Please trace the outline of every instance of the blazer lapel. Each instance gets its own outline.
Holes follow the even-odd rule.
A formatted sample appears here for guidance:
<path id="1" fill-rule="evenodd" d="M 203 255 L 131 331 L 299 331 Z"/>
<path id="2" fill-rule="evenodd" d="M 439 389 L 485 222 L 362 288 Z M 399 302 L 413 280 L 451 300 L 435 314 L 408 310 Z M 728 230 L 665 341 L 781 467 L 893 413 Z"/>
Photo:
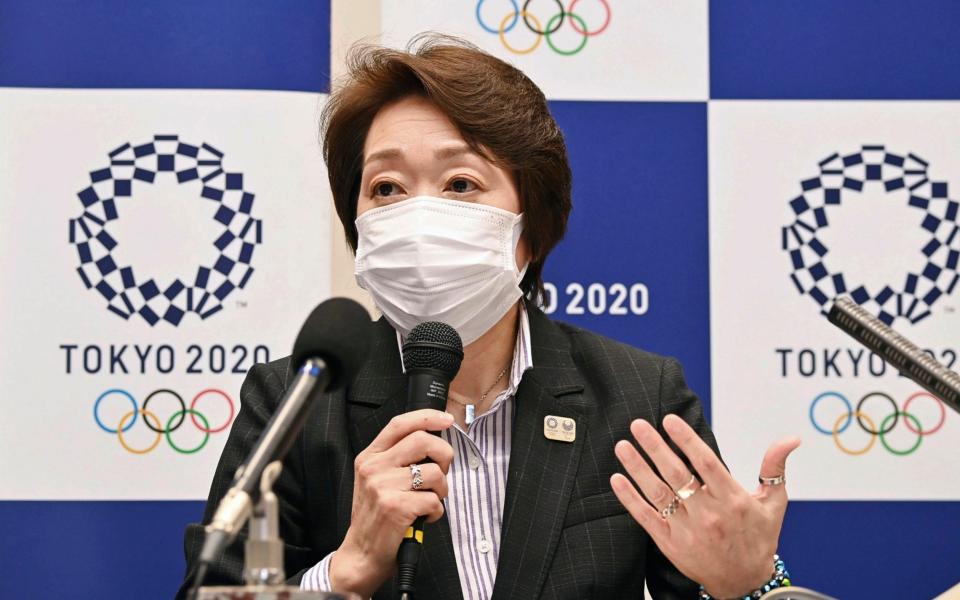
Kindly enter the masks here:
<path id="1" fill-rule="evenodd" d="M 402 369 L 395 330 L 382 317 L 375 325 L 375 338 L 367 362 L 347 393 L 347 400 L 350 426 L 349 431 L 351 449 L 354 457 L 370 444 L 393 417 L 405 411 L 407 396 L 407 379 Z M 445 514 L 438 522 L 425 526 L 423 552 L 417 574 L 417 588 L 423 598 L 462 598 L 449 524 Z M 390 588 L 384 597 L 396 598 L 395 582 L 391 581 L 385 587 Z M 344 517 L 349 520 L 349 513 Z"/>
<path id="2" fill-rule="evenodd" d="M 539 310 L 528 304 L 534 368 L 525 375 L 517 393 L 509 471 L 506 490 L 500 556 L 492 599 L 538 598 L 557 546 L 584 443 L 582 434 L 570 443 L 549 440 L 543 435 L 544 419 L 549 415 L 575 419 L 578 432 L 586 431 L 589 413 L 582 380 L 572 359 L 567 336 Z"/>
<path id="3" fill-rule="evenodd" d="M 402 370 L 396 335 L 393 329 L 382 317 L 374 326 L 374 339 L 366 362 L 360 372 L 347 391 L 346 397 L 350 427 L 349 431 L 351 447 L 354 456 L 367 447 L 393 417 L 404 411 L 406 400 L 406 377 Z"/>

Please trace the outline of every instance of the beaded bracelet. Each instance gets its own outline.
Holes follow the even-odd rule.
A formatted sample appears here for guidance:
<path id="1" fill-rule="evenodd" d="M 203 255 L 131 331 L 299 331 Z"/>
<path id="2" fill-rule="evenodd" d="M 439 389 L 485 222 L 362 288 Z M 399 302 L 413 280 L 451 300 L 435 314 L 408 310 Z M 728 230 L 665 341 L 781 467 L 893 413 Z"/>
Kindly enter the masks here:
<path id="1" fill-rule="evenodd" d="M 782 587 L 788 587 L 792 585 L 784 563 L 778 555 L 774 555 L 774 572 L 770 581 L 748 594 L 743 596 L 738 600 L 753 600 L 758 599 L 771 590 Z M 712 596 L 707 593 L 701 584 L 699 595 L 700 600 L 715 600 Z"/>

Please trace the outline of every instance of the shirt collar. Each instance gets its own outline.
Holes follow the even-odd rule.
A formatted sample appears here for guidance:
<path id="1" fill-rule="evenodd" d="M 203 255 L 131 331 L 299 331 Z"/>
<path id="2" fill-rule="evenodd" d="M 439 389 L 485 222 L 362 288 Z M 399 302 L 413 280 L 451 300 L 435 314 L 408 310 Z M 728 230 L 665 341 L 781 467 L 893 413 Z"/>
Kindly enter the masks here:
<path id="1" fill-rule="evenodd" d="M 509 383 L 507 388 L 498 395 L 497 404 L 503 398 L 514 395 L 520 383 L 525 372 L 533 368 L 529 315 L 525 303 L 521 301 L 518 322 L 517 334 L 511 366 Z M 402 369 L 407 372 L 403 363 L 403 338 L 398 330 L 396 334 Z"/>

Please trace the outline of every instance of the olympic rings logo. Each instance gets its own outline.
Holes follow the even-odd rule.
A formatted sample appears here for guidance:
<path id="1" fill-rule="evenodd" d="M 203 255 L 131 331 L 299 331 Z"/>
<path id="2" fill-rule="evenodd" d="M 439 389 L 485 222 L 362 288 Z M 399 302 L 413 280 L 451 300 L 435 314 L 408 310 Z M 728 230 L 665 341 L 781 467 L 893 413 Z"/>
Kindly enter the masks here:
<path id="1" fill-rule="evenodd" d="M 924 438 L 937 432 L 942 428 L 946 419 L 946 410 L 942 401 L 926 391 L 920 391 L 910 395 L 901 406 L 887 393 L 876 391 L 865 394 L 858 402 L 855 408 L 843 394 L 833 391 L 826 391 L 815 397 L 809 408 L 809 417 L 812 425 L 819 433 L 830 436 L 839 450 L 848 455 L 857 456 L 864 454 L 871 450 L 878 440 L 887 451 L 898 456 L 905 456 L 913 453 L 919 448 Z M 919 419 L 909 411 L 911 404 L 920 398 L 928 398 L 933 400 L 939 408 L 940 417 L 935 426 L 925 430 Z M 850 427 L 854 420 L 862 431 L 869 435 L 869 440 L 862 448 L 850 448 L 841 441 L 840 436 Z M 818 406 L 829 399 L 839 400 L 843 405 L 843 409 L 835 419 L 829 420 L 824 425 L 817 421 L 815 414 Z M 912 445 L 905 448 L 894 448 L 886 438 L 901 422 L 916 438 Z M 878 427 L 876 421 L 865 412 L 864 405 L 873 399 L 884 400 L 890 405 L 891 411 L 881 420 Z"/>
<path id="2" fill-rule="evenodd" d="M 544 40 L 554 52 L 563 56 L 572 56 L 583 50 L 589 38 L 603 33 L 610 24 L 612 13 L 607 0 L 598 0 L 603 8 L 605 16 L 601 24 L 591 29 L 586 20 L 573 11 L 580 0 L 572 0 L 565 9 L 561 0 L 554 0 L 556 12 L 544 21 L 528 10 L 532 0 L 525 0 L 521 8 L 516 0 L 510 0 L 512 11 L 503 16 L 498 23 L 489 23 L 482 17 L 482 8 L 486 0 L 478 0 L 475 11 L 476 20 L 483 30 L 491 34 L 498 35 L 501 43 L 508 51 L 518 55 L 524 55 L 535 52 Z M 534 42 L 526 48 L 518 48 L 507 41 L 507 35 L 521 22 L 535 37 Z M 560 48 L 553 38 L 566 22 L 580 38 L 579 44 L 571 48 Z"/>
<path id="3" fill-rule="evenodd" d="M 194 396 L 188 408 L 182 396 L 172 389 L 158 389 L 150 393 L 140 406 L 132 394 L 123 389 L 113 388 L 103 392 L 96 400 L 93 407 L 93 414 L 96 424 L 106 433 L 116 435 L 121 446 L 128 452 L 139 455 L 146 454 L 154 450 L 164 437 L 172 449 L 181 454 L 192 454 L 201 450 L 208 442 L 211 434 L 222 432 L 232 423 L 235 413 L 235 405 L 231 396 L 222 390 L 212 388 L 204 389 Z M 225 421 L 216 427 L 211 426 L 206 416 L 197 409 L 198 402 L 207 397 L 220 397 L 227 405 L 230 414 Z M 110 396 L 119 396 L 127 399 L 132 408 L 120 417 L 115 428 L 111 428 L 101 420 L 101 404 Z M 174 442 L 172 434 L 185 424 L 188 413 L 194 427 L 203 434 L 203 440 L 193 448 L 185 448 Z M 134 426 L 140 416 L 148 429 L 155 433 L 153 441 L 143 448 L 132 447 L 124 435 Z M 172 413 L 164 422 L 148 408 L 149 402 L 162 395 L 172 396 L 180 405 L 180 409 Z"/>

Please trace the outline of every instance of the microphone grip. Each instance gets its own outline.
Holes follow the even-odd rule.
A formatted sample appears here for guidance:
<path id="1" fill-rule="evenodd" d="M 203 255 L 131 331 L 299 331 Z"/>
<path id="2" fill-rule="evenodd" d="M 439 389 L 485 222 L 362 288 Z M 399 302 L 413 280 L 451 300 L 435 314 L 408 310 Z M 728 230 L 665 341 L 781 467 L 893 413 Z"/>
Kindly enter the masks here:
<path id="1" fill-rule="evenodd" d="M 408 373 L 408 401 L 406 406 L 407 412 L 426 408 L 430 408 L 441 411 L 445 410 L 449 389 L 449 375 L 441 371 L 432 369 L 420 369 L 416 371 Z"/>
<path id="2" fill-rule="evenodd" d="M 398 591 L 411 598 L 415 591 L 415 579 L 423 542 L 423 530 L 426 518 L 420 515 L 408 529 L 399 547 L 397 560 L 398 566 Z"/>
<path id="3" fill-rule="evenodd" d="M 449 388 L 449 374 L 439 370 L 429 369 L 417 369 L 408 372 L 408 393 L 407 412 L 430 407 L 441 411 L 445 409 Z M 398 588 L 401 598 L 413 598 L 415 591 L 415 579 L 424 537 L 425 517 L 419 516 L 407 530 L 398 550 L 397 560 L 398 568 Z M 439 437 L 439 432 L 430 432 Z M 433 461 L 425 458 L 424 463 Z"/>

